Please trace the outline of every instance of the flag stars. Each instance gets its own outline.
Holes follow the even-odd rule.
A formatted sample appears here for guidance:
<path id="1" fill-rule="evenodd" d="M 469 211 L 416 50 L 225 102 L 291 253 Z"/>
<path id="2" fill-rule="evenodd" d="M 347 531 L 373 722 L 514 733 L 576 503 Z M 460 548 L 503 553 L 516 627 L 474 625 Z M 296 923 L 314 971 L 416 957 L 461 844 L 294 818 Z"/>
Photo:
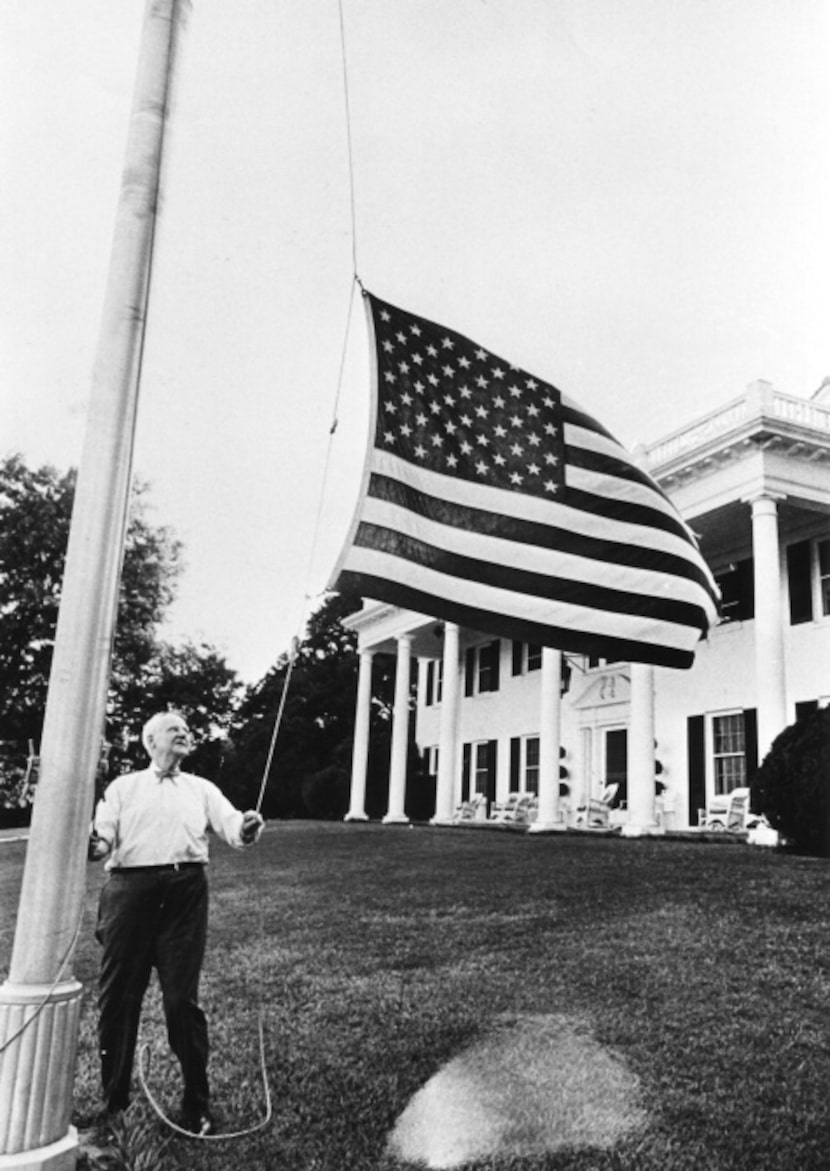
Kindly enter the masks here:
<path id="1" fill-rule="evenodd" d="M 562 474 L 565 463 L 559 391 L 482 348 L 439 327 L 432 327 L 390 307 L 388 311 L 380 305 L 376 308 L 377 349 L 381 387 L 377 446 L 417 467 L 512 492 L 534 494 L 551 502 L 556 495 L 564 496 Z"/>

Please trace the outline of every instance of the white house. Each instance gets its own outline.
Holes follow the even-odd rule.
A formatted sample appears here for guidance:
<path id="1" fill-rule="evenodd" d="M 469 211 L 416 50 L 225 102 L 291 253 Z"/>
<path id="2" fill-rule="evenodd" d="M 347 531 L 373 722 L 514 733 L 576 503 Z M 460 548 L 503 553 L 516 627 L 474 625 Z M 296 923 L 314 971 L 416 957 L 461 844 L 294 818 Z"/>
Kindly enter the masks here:
<path id="1" fill-rule="evenodd" d="M 639 459 L 675 503 L 696 534 L 723 594 L 722 621 L 698 647 L 693 668 L 685 671 L 590 659 L 504 640 L 370 600 L 348 622 L 357 633 L 360 662 L 350 818 L 363 818 L 372 655 L 381 651 L 398 655 L 387 822 L 405 821 L 407 727 L 411 672 L 417 663 L 417 743 L 437 781 L 435 820 L 449 820 L 457 804 L 481 792 L 489 802 L 504 800 L 511 791 L 538 794 L 537 828 L 553 830 L 572 821 L 574 810 L 612 783 L 618 786 L 612 819 L 630 834 L 696 826 L 708 801 L 746 783 L 778 733 L 804 711 L 830 702 L 830 383 L 828 379 L 810 401 L 782 394 L 765 381 L 751 384 L 743 396 L 636 453 Z"/>

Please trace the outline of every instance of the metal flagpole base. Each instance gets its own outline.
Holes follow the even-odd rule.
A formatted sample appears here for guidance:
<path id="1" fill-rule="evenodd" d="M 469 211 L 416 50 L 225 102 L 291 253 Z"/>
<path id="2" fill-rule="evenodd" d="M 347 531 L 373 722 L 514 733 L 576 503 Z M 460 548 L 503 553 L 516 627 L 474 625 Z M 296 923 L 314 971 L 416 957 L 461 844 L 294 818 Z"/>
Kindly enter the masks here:
<path id="1" fill-rule="evenodd" d="M 77 1132 L 69 1124 L 81 1002 L 82 984 L 72 979 L 57 985 L 13 984 L 7 981 L 0 989 L 0 1046 L 7 1046 L 0 1055 L 0 1169 L 20 1171 L 74 1171 L 78 1146 Z"/>

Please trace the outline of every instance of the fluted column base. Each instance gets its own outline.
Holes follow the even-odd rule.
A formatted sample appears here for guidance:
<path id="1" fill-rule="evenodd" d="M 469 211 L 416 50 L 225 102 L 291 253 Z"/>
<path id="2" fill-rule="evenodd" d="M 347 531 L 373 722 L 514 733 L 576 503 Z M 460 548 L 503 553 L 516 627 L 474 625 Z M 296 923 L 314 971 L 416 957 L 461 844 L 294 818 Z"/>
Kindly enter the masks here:
<path id="1" fill-rule="evenodd" d="M 6 983 L 0 989 L 0 1046 L 8 1045 L 0 1055 L 0 1169 L 20 1171 L 70 1171 L 76 1166 L 77 1134 L 69 1124 L 71 1111 L 82 989 L 81 984 L 72 979 L 56 986 Z"/>

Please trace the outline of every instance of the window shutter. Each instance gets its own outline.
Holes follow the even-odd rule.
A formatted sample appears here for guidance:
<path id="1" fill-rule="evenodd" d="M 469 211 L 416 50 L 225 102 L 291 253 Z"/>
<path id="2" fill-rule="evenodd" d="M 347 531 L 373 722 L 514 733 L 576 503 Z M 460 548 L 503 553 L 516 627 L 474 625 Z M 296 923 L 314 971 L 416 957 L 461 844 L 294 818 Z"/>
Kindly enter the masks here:
<path id="1" fill-rule="evenodd" d="M 496 790 L 497 768 L 497 750 L 498 744 L 497 740 L 489 740 L 487 746 L 487 789 L 486 793 L 488 813 L 491 803 L 495 800 Z"/>
<path id="2" fill-rule="evenodd" d="M 520 771 L 521 741 L 521 737 L 512 737 L 510 741 L 510 792 L 515 792 L 519 790 L 520 784 Z"/>
<path id="3" fill-rule="evenodd" d="M 522 671 L 523 649 L 523 643 L 520 641 L 513 640 L 512 645 L 512 676 L 520 675 Z"/>
<path id="4" fill-rule="evenodd" d="M 464 743 L 462 751 L 462 790 L 461 795 L 462 801 L 468 801 L 470 794 L 470 779 L 472 748 L 471 743 Z"/>
<path id="5" fill-rule="evenodd" d="M 811 621 L 813 617 L 811 569 L 811 547 L 809 541 L 803 541 L 787 547 L 787 571 L 789 591 L 790 623 L 795 624 Z"/>
<path id="6" fill-rule="evenodd" d="M 795 706 L 795 715 L 797 721 L 805 718 L 813 712 L 818 710 L 818 700 L 809 700 L 807 701 L 797 702 Z"/>
<path id="7" fill-rule="evenodd" d="M 430 659 L 427 664 L 425 705 L 429 706 L 433 704 L 434 700 L 435 666 L 435 661 Z"/>
<path id="8" fill-rule="evenodd" d="M 758 769 L 757 709 L 745 709 L 744 714 L 745 757 L 746 763 L 746 783 L 750 786 Z"/>
<path id="9" fill-rule="evenodd" d="M 494 692 L 499 690 L 500 674 L 500 663 L 501 645 L 500 640 L 496 640 L 489 645 L 488 651 L 490 656 L 491 678 L 490 690 Z"/>
<path id="10" fill-rule="evenodd" d="M 474 687 L 476 664 L 476 647 L 469 647 L 465 653 L 465 689 L 464 694 L 468 697 L 474 695 Z"/>
<path id="11" fill-rule="evenodd" d="M 699 715 L 688 717 L 687 722 L 688 789 L 689 811 L 689 825 L 696 824 L 698 810 L 706 807 L 704 717 Z"/>

